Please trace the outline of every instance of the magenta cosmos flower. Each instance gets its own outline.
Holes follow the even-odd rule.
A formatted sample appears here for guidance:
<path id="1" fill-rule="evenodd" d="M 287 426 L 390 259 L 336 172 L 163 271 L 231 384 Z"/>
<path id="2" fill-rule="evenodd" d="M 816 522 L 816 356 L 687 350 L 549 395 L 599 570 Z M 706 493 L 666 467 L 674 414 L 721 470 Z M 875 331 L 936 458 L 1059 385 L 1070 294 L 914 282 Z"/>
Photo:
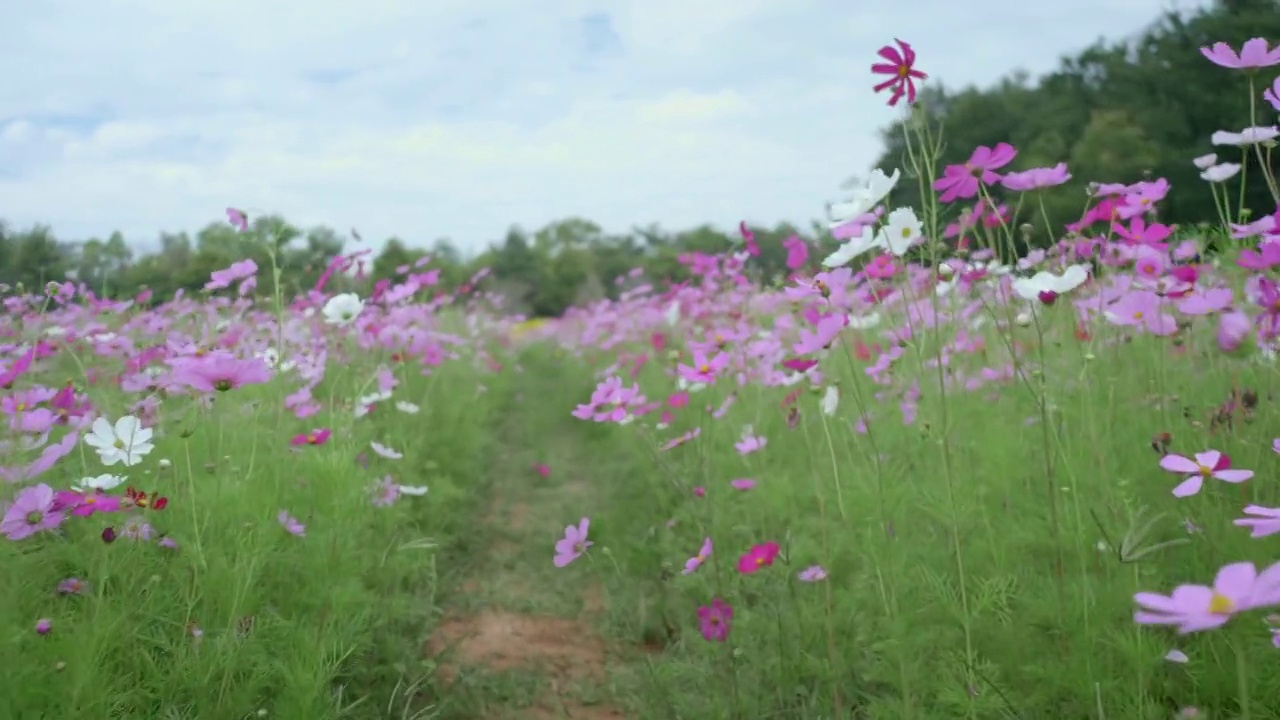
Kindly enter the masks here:
<path id="1" fill-rule="evenodd" d="M 1160 462 L 1161 468 L 1167 471 L 1187 475 L 1186 479 L 1172 490 L 1172 494 L 1180 498 L 1194 495 L 1200 491 L 1206 478 L 1211 478 L 1230 483 L 1241 483 L 1253 477 L 1253 470 L 1230 469 L 1230 460 L 1228 456 L 1215 450 L 1195 454 L 1194 460 L 1177 454 L 1165 455 Z"/>
<path id="2" fill-rule="evenodd" d="M 553 560 L 555 567 L 565 567 L 584 554 L 593 543 L 587 539 L 589 530 L 590 522 L 589 518 L 583 517 L 577 526 L 566 526 L 564 530 L 564 537 L 555 544 L 555 555 Z"/>
<path id="3" fill-rule="evenodd" d="M 293 437 L 290 442 L 291 446 L 312 445 L 323 445 L 328 441 L 331 435 L 331 430 L 327 428 L 319 428 L 306 433 L 300 434 Z"/>
<path id="4" fill-rule="evenodd" d="M 873 73 L 889 77 L 872 88 L 877 93 L 893 88 L 887 105 L 894 106 L 905 96 L 909 104 L 914 104 L 917 96 L 916 80 L 928 79 L 926 74 L 915 69 L 916 54 L 911 45 L 895 38 L 897 49 L 889 45 L 884 46 L 876 53 L 888 63 L 874 63 L 870 68 Z"/>
<path id="5" fill-rule="evenodd" d="M 774 542 L 767 542 L 753 546 L 747 553 L 741 556 L 738 563 L 738 570 L 744 574 L 752 574 L 765 567 L 771 566 L 781 551 L 778 544 Z"/>
<path id="6" fill-rule="evenodd" d="M 1180 585 L 1168 596 L 1146 592 L 1138 593 L 1133 597 L 1141 609 L 1134 614 L 1134 621 L 1140 624 L 1171 625 L 1183 634 L 1221 627 L 1235 614 L 1253 609 L 1280 604 L 1280 563 L 1274 564 L 1259 574 L 1252 562 L 1228 564 L 1218 571 L 1212 587 L 1197 585 Z"/>
<path id="7" fill-rule="evenodd" d="M 714 598 L 709 606 L 703 606 L 698 609 L 697 613 L 699 620 L 700 631 L 707 641 L 725 642 L 730 630 L 730 625 L 733 615 L 733 608 L 719 598 Z"/>

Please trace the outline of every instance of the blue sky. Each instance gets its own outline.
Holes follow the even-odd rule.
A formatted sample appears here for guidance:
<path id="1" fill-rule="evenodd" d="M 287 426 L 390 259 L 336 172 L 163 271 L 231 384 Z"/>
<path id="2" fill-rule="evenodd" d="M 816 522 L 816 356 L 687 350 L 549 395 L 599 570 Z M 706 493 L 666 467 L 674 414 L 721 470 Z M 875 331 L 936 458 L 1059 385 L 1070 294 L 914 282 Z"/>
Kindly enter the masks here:
<path id="1" fill-rule="evenodd" d="M 816 218 L 847 177 L 864 173 L 878 154 L 878 132 L 895 113 L 870 92 L 874 51 L 897 35 L 917 47 L 920 68 L 951 86 L 991 82 L 1016 67 L 1047 72 L 1058 58 L 1099 38 L 1129 35 L 1167 8 L 1195 6 L 1195 0 L 951 1 L 817 0 L 310 0 L 304 4 L 265 0 L 46 0 L 9 5 L 0 65 L 10 69 L 0 89 L 0 216 L 21 226 L 46 221 L 65 239 L 122 232 L 138 246 L 152 246 L 160 231 L 192 230 L 220 217 L 226 205 L 282 213 L 296 223 L 358 229 L 375 243 L 393 234 L 423 246 L 443 235 L 474 251 L 516 223 L 532 228 L 572 214 L 593 219 L 612 232 L 655 221 L 670 228 Z"/>

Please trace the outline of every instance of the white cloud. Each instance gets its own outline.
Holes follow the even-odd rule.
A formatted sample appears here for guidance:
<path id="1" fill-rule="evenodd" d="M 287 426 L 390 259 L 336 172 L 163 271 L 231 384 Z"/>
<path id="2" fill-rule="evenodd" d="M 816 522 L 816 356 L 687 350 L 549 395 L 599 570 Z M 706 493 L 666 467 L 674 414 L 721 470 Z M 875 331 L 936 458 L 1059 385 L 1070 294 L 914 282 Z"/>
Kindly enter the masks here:
<path id="1" fill-rule="evenodd" d="M 6 12 L 7 40 L 0 48 L 0 65 L 10 69 L 0 90 L 0 215 L 21 225 L 48 221 L 61 237 L 76 238 L 119 230 L 148 246 L 161 230 L 194 229 L 221 216 L 226 205 L 280 212 L 297 223 L 359 228 L 367 239 L 397 235 L 419 244 L 446 235 L 472 250 L 500 236 L 511 222 L 531 227 L 568 215 L 586 216 L 615 231 L 656 220 L 667 227 L 816 218 L 844 178 L 865 171 L 879 151 L 878 132 L 894 115 L 870 90 L 874 51 L 897 35 L 917 47 L 920 67 L 950 85 L 990 82 L 1019 65 L 1038 73 L 1102 35 L 1134 32 L 1168 5 L 1164 0 L 1082 0 L 1066 4 L 984 0 L 967 3 L 919 0 L 910 7 L 882 0 L 853 4 L 831 0 L 486 0 L 392 0 L 284 2 L 280 0 L 119 0 L 16 3 Z"/>

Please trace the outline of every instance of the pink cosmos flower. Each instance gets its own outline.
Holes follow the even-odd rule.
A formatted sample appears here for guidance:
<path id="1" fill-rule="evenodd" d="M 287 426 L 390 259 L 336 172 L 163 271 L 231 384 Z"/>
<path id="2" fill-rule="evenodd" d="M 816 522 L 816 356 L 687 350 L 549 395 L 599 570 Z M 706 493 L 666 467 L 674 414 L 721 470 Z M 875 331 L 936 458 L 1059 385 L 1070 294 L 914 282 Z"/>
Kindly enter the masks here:
<path id="1" fill-rule="evenodd" d="M 278 515 L 277 519 L 281 526 L 289 533 L 298 537 L 305 537 L 306 533 L 306 528 L 299 520 L 291 515 L 285 510 L 281 510 Z"/>
<path id="2" fill-rule="evenodd" d="M 703 606 L 698 609 L 697 613 L 699 620 L 700 631 L 707 641 L 723 642 L 728 636 L 733 613 L 732 607 L 719 598 L 714 598 L 709 606 Z"/>
<path id="3" fill-rule="evenodd" d="M 1274 107 L 1277 112 L 1280 112 L 1280 75 L 1273 82 L 1273 84 L 1263 92 L 1263 98 Z"/>
<path id="4" fill-rule="evenodd" d="M 690 382 L 710 384 L 714 382 L 718 374 L 724 370 L 729 365 L 729 356 L 723 352 L 717 352 L 714 356 L 710 356 L 706 351 L 694 350 L 692 363 L 688 365 L 682 363 L 678 364 L 679 376 Z"/>
<path id="5" fill-rule="evenodd" d="M 746 432 L 738 442 L 734 446 L 740 455 L 748 455 L 762 450 L 767 444 L 767 438 Z"/>
<path id="6" fill-rule="evenodd" d="M 1253 609 L 1280 604 L 1280 563 L 1274 564 L 1259 574 L 1252 562 L 1228 564 L 1218 571 L 1212 587 L 1188 584 L 1179 586 L 1168 596 L 1145 592 L 1138 593 L 1133 597 L 1141 609 L 1134 614 L 1135 623 L 1176 626 L 1179 633 L 1184 634 L 1220 627 L 1228 622 L 1233 615 Z"/>
<path id="7" fill-rule="evenodd" d="M 225 210 L 229 222 L 241 232 L 248 232 L 248 219 L 246 213 L 238 209 L 229 207 Z"/>
<path id="8" fill-rule="evenodd" d="M 782 246 L 787 252 L 787 256 L 785 262 L 786 267 L 790 270 L 798 270 L 804 266 L 808 259 L 809 251 L 805 241 L 798 236 L 794 235 L 782 241 Z"/>
<path id="9" fill-rule="evenodd" d="M 50 486 L 43 483 L 24 488 L 19 492 L 0 520 L 0 533 L 14 541 L 22 540 L 32 535 L 57 528 L 65 518 L 65 513 L 55 508 L 55 493 Z"/>
<path id="10" fill-rule="evenodd" d="M 756 486 L 756 482 L 754 479 L 744 478 L 736 479 L 729 481 L 732 487 L 740 491 L 747 491 L 752 489 Z"/>
<path id="11" fill-rule="evenodd" d="M 1246 313 L 1236 310 L 1232 310 L 1221 314 L 1218 319 L 1218 324 L 1216 336 L 1216 342 L 1221 350 L 1228 353 L 1232 353 L 1240 349 L 1248 339 L 1253 328 L 1252 322 Z"/>
<path id="12" fill-rule="evenodd" d="M 1232 523 L 1236 526 L 1251 528 L 1251 538 L 1261 538 L 1280 533 L 1280 508 L 1271 508 L 1255 505 L 1250 505 L 1245 507 L 1243 511 L 1246 515 L 1253 516 L 1237 519 Z"/>
<path id="13" fill-rule="evenodd" d="M 239 358 L 229 353 L 219 352 L 196 358 L 187 359 L 180 363 L 174 371 L 172 379 L 174 383 L 190 387 L 201 392 L 223 392 L 252 384 L 263 384 L 271 379 L 270 369 L 261 358 Z"/>
<path id="14" fill-rule="evenodd" d="M 556 553 L 553 559 L 554 565 L 559 568 L 565 567 L 584 554 L 593 544 L 588 538 L 590 522 L 589 518 L 583 517 L 577 526 L 566 526 L 564 530 L 564 537 L 556 543 L 555 548 Z"/>
<path id="15" fill-rule="evenodd" d="M 955 200 L 975 197 L 979 191 L 980 184 L 993 185 L 1001 180 L 1001 176 L 994 171 L 1009 164 L 1017 156 L 1017 150 L 1007 143 L 997 143 L 995 149 L 982 146 L 976 148 L 967 162 L 961 165 L 949 165 L 944 170 L 944 176 L 935 181 L 933 186 L 934 190 L 941 192 L 940 201 L 949 203 Z"/>
<path id="16" fill-rule="evenodd" d="M 204 286 L 204 290 L 215 290 L 227 288 L 236 281 L 252 277 L 258 272 L 258 267 L 252 259 L 247 259 L 235 262 L 225 269 L 218 270 L 211 272 L 211 278 Z"/>
<path id="17" fill-rule="evenodd" d="M 1160 461 L 1161 468 L 1167 471 L 1187 475 L 1186 479 L 1172 490 L 1172 495 L 1180 498 L 1194 495 L 1200 491 L 1206 478 L 1211 478 L 1230 483 L 1242 483 L 1253 477 L 1253 470 L 1230 469 L 1230 458 L 1216 449 L 1195 454 L 1194 460 L 1177 454 L 1166 454 Z"/>
<path id="18" fill-rule="evenodd" d="M 84 581 L 75 577 L 69 577 L 59 582 L 56 589 L 59 594 L 66 595 L 81 595 L 87 592 L 88 588 L 88 584 Z"/>
<path id="19" fill-rule="evenodd" d="M 712 539 L 708 537 L 704 541 L 703 545 L 696 555 L 687 560 L 682 574 L 687 575 L 692 574 L 711 556 L 713 549 Z"/>
<path id="20" fill-rule="evenodd" d="M 740 573 L 745 574 L 752 574 L 765 567 L 771 566 L 781 551 L 778 544 L 772 541 L 753 546 L 749 551 L 741 556 L 737 566 Z"/>
<path id="21" fill-rule="evenodd" d="M 1218 42 L 1210 47 L 1201 47 L 1202 54 L 1213 63 L 1222 67 L 1233 69 L 1255 69 L 1280 65 L 1280 46 L 1270 48 L 1266 39 L 1260 37 L 1251 39 L 1245 42 L 1238 53 L 1225 42 Z"/>
<path id="22" fill-rule="evenodd" d="M 1002 178 L 1001 183 L 1005 188 L 1016 191 L 1027 191 L 1062 185 L 1072 178 L 1065 163 L 1059 163 L 1055 166 L 1034 168 L 1025 171 L 1008 173 Z"/>
<path id="23" fill-rule="evenodd" d="M 804 582 L 817 582 L 827 578 L 827 573 L 825 569 L 819 565 L 814 565 L 803 570 L 798 573 L 798 579 Z"/>
<path id="24" fill-rule="evenodd" d="M 1163 300 L 1154 292 L 1142 290 L 1129 291 L 1103 312 L 1107 320 L 1114 325 L 1142 328 L 1155 335 L 1169 335 L 1177 331 L 1177 323 L 1174 317 L 1162 311 Z"/>

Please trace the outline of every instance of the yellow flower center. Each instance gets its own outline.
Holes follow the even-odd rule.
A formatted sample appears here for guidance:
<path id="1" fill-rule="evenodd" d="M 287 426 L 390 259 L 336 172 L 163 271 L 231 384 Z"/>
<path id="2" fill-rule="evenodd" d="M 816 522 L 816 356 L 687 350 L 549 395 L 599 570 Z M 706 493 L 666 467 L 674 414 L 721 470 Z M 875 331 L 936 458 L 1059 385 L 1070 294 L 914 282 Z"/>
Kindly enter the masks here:
<path id="1" fill-rule="evenodd" d="M 1144 316 L 1143 311 L 1135 311 L 1133 314 L 1133 320 L 1142 320 Z"/>
<path id="2" fill-rule="evenodd" d="M 910 69 L 907 65 L 903 64 L 897 68 L 897 76 L 904 79 L 908 77 Z"/>
<path id="3" fill-rule="evenodd" d="M 1209 602 L 1208 611 L 1213 614 L 1220 615 L 1228 615 L 1234 612 L 1236 607 L 1232 600 L 1220 594 L 1215 591 L 1212 595 Z"/>
<path id="4" fill-rule="evenodd" d="M 1213 468 L 1208 467 L 1204 465 L 1197 464 L 1199 474 L 1204 477 L 1211 477 L 1214 471 Z"/>
<path id="5" fill-rule="evenodd" d="M 703 363 L 698 366 L 699 371 L 704 374 L 710 374 L 711 369 L 708 363 Z"/>

